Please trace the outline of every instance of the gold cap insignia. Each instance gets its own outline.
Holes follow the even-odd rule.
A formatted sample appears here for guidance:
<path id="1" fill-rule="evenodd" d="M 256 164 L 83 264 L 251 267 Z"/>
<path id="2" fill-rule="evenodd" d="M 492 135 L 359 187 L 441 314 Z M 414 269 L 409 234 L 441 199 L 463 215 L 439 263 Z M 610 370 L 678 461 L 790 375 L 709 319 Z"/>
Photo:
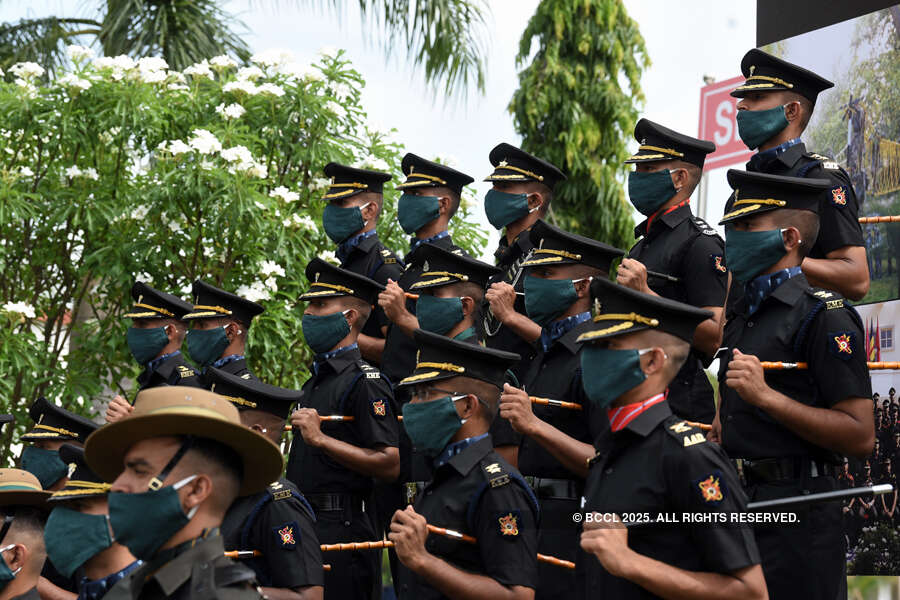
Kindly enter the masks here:
<path id="1" fill-rule="evenodd" d="M 500 161 L 497 166 L 500 167 L 506 167 L 508 164 L 507 160 L 505 159 L 501 161 Z"/>

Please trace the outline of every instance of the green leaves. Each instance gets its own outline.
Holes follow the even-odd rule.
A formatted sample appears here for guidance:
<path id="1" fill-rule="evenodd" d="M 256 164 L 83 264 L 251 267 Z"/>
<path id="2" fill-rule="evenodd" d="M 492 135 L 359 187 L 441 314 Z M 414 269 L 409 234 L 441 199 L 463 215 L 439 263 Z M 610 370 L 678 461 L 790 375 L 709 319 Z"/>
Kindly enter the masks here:
<path id="1" fill-rule="evenodd" d="M 509 104 L 516 128 L 523 137 L 522 148 L 560 166 L 570 178 L 558 186 L 551 209 L 550 220 L 562 227 L 626 249 L 633 241 L 631 210 L 625 199 L 622 185 L 626 145 L 637 118 L 637 107 L 643 100 L 640 84 L 641 71 L 649 62 L 638 28 L 627 14 L 621 0 L 543 0 L 528 24 L 519 44 L 520 85 Z M 535 41 L 538 49 L 528 63 Z"/>

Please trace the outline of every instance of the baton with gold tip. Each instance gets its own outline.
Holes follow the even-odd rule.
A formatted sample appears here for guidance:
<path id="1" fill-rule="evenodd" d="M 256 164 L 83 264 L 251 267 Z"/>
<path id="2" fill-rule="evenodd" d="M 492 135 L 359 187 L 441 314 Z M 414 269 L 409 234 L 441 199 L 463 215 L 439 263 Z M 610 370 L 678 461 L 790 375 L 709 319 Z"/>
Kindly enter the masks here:
<path id="1" fill-rule="evenodd" d="M 389 540 L 372 541 L 347 543 L 327 544 L 321 545 L 321 552 L 338 551 L 350 551 L 372 549 L 392 548 L 395 544 Z M 463 541 L 470 544 L 477 544 L 477 539 L 471 536 L 457 531 L 428 524 L 427 527 L 429 532 Z M 558 566 L 569 569 L 574 569 L 575 565 L 573 562 L 542 554 L 537 554 L 538 561 Z"/>
<path id="2" fill-rule="evenodd" d="M 900 216 L 894 215 L 896 216 L 882 216 L 860 217 L 858 220 L 860 224 L 868 224 L 887 223 L 900 222 Z"/>

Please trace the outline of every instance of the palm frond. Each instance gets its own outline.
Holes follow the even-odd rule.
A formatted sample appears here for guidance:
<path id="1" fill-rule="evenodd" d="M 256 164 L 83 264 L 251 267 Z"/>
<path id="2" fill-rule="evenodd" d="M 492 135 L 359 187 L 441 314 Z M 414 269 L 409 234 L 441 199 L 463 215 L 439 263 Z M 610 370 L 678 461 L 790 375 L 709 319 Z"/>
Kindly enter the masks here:
<path id="1" fill-rule="evenodd" d="M 486 19 L 489 4 L 484 0 L 357 0 L 362 16 L 365 31 L 380 31 L 373 38 L 384 50 L 389 59 L 397 49 L 403 48 L 415 67 L 423 68 L 426 81 L 432 84 L 443 83 L 443 91 L 449 96 L 458 92 L 465 92 L 472 86 L 484 92 L 487 50 Z M 336 15 L 344 3 L 340 0 L 306 0 L 306 2 L 329 6 Z"/>
<path id="2" fill-rule="evenodd" d="M 51 16 L 37 19 L 23 19 L 17 22 L 0 24 L 0 68 L 7 69 L 16 62 L 31 61 L 39 63 L 51 73 L 66 60 L 66 45 L 73 42 L 76 37 L 84 35 L 97 36 L 100 30 L 100 23 L 91 19 L 69 18 L 60 18 Z"/>
<path id="3" fill-rule="evenodd" d="M 246 44 L 233 30 L 244 25 L 221 9 L 214 0 L 107 0 L 100 40 L 105 54 L 111 56 L 122 54 L 134 56 L 162 56 L 171 68 L 180 70 L 200 60 L 221 54 L 230 54 L 246 61 L 250 53 Z"/>

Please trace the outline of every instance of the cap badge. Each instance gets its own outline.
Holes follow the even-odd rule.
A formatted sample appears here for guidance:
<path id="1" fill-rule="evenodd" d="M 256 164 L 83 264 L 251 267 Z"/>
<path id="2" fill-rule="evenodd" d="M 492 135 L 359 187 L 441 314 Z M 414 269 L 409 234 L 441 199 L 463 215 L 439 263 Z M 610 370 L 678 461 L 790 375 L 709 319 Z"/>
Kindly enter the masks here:
<path id="1" fill-rule="evenodd" d="M 507 160 L 505 159 L 501 161 L 500 161 L 497 166 L 500 167 L 506 167 L 508 164 Z"/>
<path id="2" fill-rule="evenodd" d="M 320 273 L 318 272 L 316 272 L 314 278 L 314 282 L 317 283 L 319 279 Z"/>
<path id="3" fill-rule="evenodd" d="M 137 304 L 138 302 L 138 304 L 142 303 L 143 299 L 143 295 L 142 294 L 138 296 Z"/>
<path id="4" fill-rule="evenodd" d="M 749 71 L 751 75 L 753 75 L 755 71 L 756 67 L 755 65 L 751 65 L 749 68 Z"/>
<path id="5" fill-rule="evenodd" d="M 430 269 L 430 267 L 428 262 L 426 259 L 423 264 L 423 272 L 428 272 Z"/>

